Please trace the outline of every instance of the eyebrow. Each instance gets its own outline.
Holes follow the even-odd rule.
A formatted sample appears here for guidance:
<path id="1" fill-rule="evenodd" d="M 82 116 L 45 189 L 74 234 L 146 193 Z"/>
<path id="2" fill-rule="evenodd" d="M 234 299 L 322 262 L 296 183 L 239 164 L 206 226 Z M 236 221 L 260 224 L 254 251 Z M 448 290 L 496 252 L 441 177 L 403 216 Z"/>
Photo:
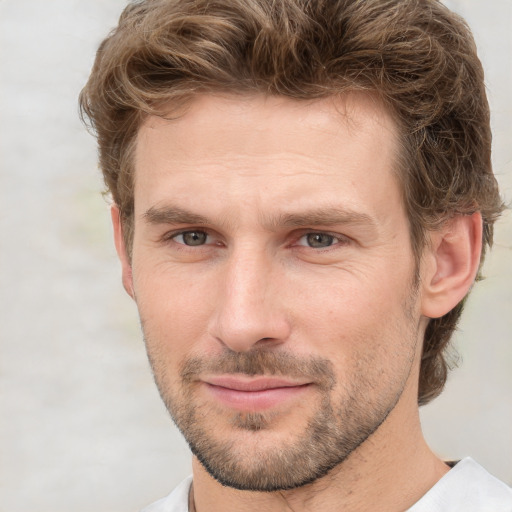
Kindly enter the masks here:
<path id="1" fill-rule="evenodd" d="M 348 209 L 336 207 L 326 207 L 304 211 L 300 213 L 283 213 L 274 218 L 268 218 L 265 222 L 272 230 L 282 226 L 287 227 L 302 227 L 310 225 L 316 226 L 320 225 L 325 226 L 330 226 L 347 224 L 356 225 L 366 225 L 372 227 L 376 226 L 375 220 L 370 216 L 364 213 Z"/>
<path id="2" fill-rule="evenodd" d="M 208 219 L 203 216 L 178 207 L 150 207 L 144 214 L 143 216 L 146 221 L 151 224 L 196 224 L 201 225 L 209 223 Z"/>
<path id="3" fill-rule="evenodd" d="M 265 215 L 260 219 L 262 224 L 270 231 L 275 231 L 284 227 L 292 228 L 312 226 L 324 226 L 347 225 L 366 226 L 374 229 L 377 225 L 376 221 L 369 215 L 365 213 L 343 208 L 335 207 L 324 207 L 304 211 L 299 213 L 281 213 L 275 216 L 269 216 Z M 153 206 L 148 209 L 142 216 L 148 223 L 156 225 L 163 224 L 184 224 L 211 225 L 212 221 L 206 217 L 183 208 L 174 206 L 157 207 Z"/>

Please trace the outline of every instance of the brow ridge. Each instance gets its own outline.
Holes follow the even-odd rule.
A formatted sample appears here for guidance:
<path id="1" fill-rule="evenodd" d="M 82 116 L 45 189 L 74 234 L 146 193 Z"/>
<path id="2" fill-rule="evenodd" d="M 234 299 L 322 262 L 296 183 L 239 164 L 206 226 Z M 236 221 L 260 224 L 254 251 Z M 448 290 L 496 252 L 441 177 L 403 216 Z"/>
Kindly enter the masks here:
<path id="1" fill-rule="evenodd" d="M 283 227 L 292 228 L 311 226 L 329 226 L 349 224 L 354 225 L 367 225 L 373 228 L 376 224 L 375 220 L 369 215 L 365 213 L 343 208 L 335 207 L 323 207 L 300 212 L 281 213 L 274 216 L 267 215 L 263 215 L 260 219 L 261 224 L 269 231 L 275 231 Z M 166 206 L 160 207 L 152 206 L 142 216 L 149 224 L 189 224 L 206 225 L 213 224 L 211 220 L 204 216 L 183 208 L 175 206 Z"/>
<path id="2" fill-rule="evenodd" d="M 158 207 L 152 206 L 143 214 L 143 218 L 150 224 L 208 224 L 209 222 L 207 218 L 203 216 L 182 208 L 174 206 L 164 207 Z"/>
<path id="3" fill-rule="evenodd" d="M 347 209 L 335 207 L 329 207 L 325 208 L 320 208 L 298 213 L 283 213 L 274 218 L 270 218 L 266 219 L 265 224 L 272 228 L 276 228 L 281 226 L 288 227 L 299 227 L 311 225 L 315 225 L 330 226 L 347 224 L 362 225 L 375 225 L 374 219 L 366 213 L 359 212 Z"/>

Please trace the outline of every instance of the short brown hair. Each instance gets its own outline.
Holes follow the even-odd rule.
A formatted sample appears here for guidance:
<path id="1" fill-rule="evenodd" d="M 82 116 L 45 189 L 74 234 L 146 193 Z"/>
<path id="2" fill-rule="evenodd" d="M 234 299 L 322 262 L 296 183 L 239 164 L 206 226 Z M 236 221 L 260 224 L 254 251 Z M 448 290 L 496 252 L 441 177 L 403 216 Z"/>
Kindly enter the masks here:
<path id="1" fill-rule="evenodd" d="M 89 119 L 98 137 L 100 162 L 106 185 L 121 210 L 125 240 L 130 252 L 133 233 L 133 151 L 138 128 L 147 114 L 163 115 L 160 106 L 174 104 L 178 108 L 195 94 L 202 92 L 260 93 L 306 99 L 337 95 L 350 90 L 368 91 L 377 95 L 392 114 L 400 130 L 402 147 L 400 177 L 405 205 L 409 218 L 413 251 L 418 261 L 426 240 L 426 234 L 451 216 L 480 211 L 483 217 L 483 259 L 486 247 L 492 243 L 493 223 L 502 211 L 502 204 L 491 168 L 491 134 L 483 71 L 470 30 L 462 19 L 435 0 L 146 0 L 130 3 L 122 14 L 117 28 L 101 43 L 89 81 L 80 95 L 81 116 Z M 442 318 L 430 320 L 425 336 L 420 375 L 418 402 L 423 405 L 440 393 L 446 381 L 448 367 L 445 357 L 445 350 L 462 311 L 462 302 Z"/>

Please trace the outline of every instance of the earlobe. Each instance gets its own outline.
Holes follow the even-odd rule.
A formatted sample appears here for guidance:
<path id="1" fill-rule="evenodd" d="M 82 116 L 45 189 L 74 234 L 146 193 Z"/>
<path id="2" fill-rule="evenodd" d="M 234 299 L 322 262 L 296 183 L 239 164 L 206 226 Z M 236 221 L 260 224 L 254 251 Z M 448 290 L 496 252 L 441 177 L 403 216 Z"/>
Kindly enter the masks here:
<path id="1" fill-rule="evenodd" d="M 113 227 L 114 240 L 116 249 L 122 268 L 122 279 L 123 285 L 127 293 L 134 299 L 133 279 L 131 263 L 126 248 L 124 237 L 120 211 L 118 206 L 114 204 L 111 207 L 111 215 Z"/>
<path id="2" fill-rule="evenodd" d="M 431 233 L 431 246 L 426 251 L 425 259 L 422 263 L 424 273 L 422 283 L 423 288 L 422 305 L 422 314 L 429 318 L 438 318 L 446 314 L 458 304 L 468 293 L 474 281 L 479 268 L 482 240 L 482 215 L 478 212 L 471 215 L 459 215 L 447 221 L 440 230 Z"/>

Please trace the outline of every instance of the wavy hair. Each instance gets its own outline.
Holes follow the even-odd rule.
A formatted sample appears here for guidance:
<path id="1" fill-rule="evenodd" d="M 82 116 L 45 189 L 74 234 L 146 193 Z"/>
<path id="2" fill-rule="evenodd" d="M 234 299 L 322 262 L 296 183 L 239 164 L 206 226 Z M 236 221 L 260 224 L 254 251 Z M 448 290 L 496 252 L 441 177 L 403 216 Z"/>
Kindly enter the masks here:
<path id="1" fill-rule="evenodd" d="M 491 166 L 491 134 L 483 71 L 469 27 L 462 19 L 435 0 L 146 0 L 131 2 L 122 13 L 117 27 L 100 45 L 91 75 L 79 98 L 82 118 L 90 123 L 98 138 L 100 165 L 107 188 L 121 211 L 125 241 L 130 253 L 133 240 L 133 152 L 138 128 L 146 115 L 164 115 L 163 105 L 179 109 L 200 92 L 222 91 L 235 94 L 262 93 L 300 99 L 319 98 L 355 90 L 376 94 L 396 121 L 401 135 L 399 176 L 410 227 L 412 249 L 418 263 L 429 231 L 437 228 L 449 217 L 481 212 L 483 219 L 483 260 L 486 247 L 492 244 L 493 224 L 503 208 Z M 418 402 L 423 405 L 442 392 L 447 376 L 446 348 L 462 311 L 463 302 L 441 318 L 431 319 L 426 330 L 421 364 Z"/>

